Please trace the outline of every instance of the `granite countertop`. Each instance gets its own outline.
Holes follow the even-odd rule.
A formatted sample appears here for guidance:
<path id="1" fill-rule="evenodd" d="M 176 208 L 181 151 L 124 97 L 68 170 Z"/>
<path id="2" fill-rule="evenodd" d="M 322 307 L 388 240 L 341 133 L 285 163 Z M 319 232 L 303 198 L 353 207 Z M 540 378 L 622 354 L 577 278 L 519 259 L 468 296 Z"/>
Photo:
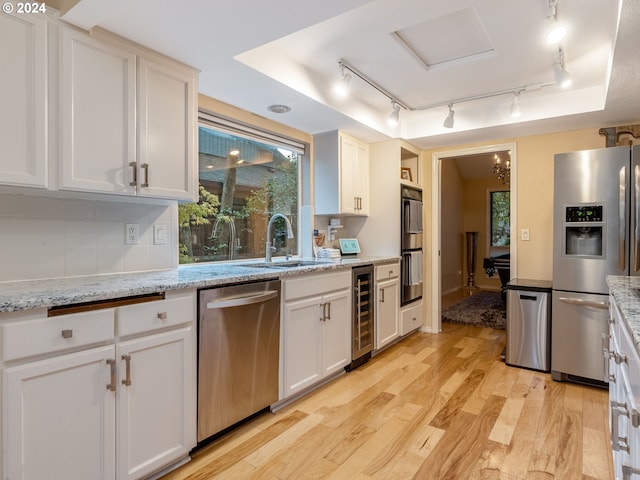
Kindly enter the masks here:
<path id="1" fill-rule="evenodd" d="M 259 264 L 261 260 L 234 262 L 185 265 L 171 270 L 132 273 L 112 274 L 0 283 L 0 313 L 104 300 L 180 289 L 212 287 L 228 284 L 289 277 L 317 271 L 337 270 L 370 264 L 381 264 L 400 261 L 400 257 L 383 257 L 360 256 L 342 258 L 336 261 L 318 261 L 312 265 L 305 265 L 287 268 L 267 268 L 243 266 L 249 264 Z M 275 264 L 282 259 L 274 259 Z"/>
<path id="2" fill-rule="evenodd" d="M 622 313 L 632 337 L 637 350 L 640 354 L 640 297 L 633 291 L 640 288 L 640 277 L 618 276 L 607 276 L 607 283 L 614 298 Z"/>

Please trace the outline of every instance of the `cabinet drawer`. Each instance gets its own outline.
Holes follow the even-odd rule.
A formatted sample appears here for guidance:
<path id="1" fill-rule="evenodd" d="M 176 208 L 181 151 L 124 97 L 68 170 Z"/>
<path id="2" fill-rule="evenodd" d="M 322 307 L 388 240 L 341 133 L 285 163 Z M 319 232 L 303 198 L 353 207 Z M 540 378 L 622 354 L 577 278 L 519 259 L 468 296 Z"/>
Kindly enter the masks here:
<path id="1" fill-rule="evenodd" d="M 404 335 L 422 326 L 423 322 L 423 307 L 422 302 L 401 312 L 401 328 L 400 335 Z"/>
<path id="2" fill-rule="evenodd" d="M 92 311 L 49 317 L 44 316 L 26 320 L 5 323 L 1 325 L 2 345 L 2 360 L 7 361 L 37 355 L 59 352 L 73 348 L 90 345 L 112 340 L 114 336 L 114 309 L 109 309 Z"/>
<path id="3" fill-rule="evenodd" d="M 399 276 L 400 272 L 400 263 L 394 263 L 392 264 L 380 265 L 376 267 L 375 272 L 376 278 L 375 276 L 376 281 L 383 281 L 391 278 L 395 278 Z"/>
<path id="4" fill-rule="evenodd" d="M 183 295 L 156 301 L 120 307 L 116 309 L 116 323 L 118 336 L 123 337 L 162 329 L 189 323 L 195 320 L 195 297 L 192 295 Z"/>
<path id="5" fill-rule="evenodd" d="M 288 301 L 293 299 L 319 295 L 324 293 L 351 287 L 351 269 L 336 273 L 323 273 L 283 281 L 283 299 Z"/>

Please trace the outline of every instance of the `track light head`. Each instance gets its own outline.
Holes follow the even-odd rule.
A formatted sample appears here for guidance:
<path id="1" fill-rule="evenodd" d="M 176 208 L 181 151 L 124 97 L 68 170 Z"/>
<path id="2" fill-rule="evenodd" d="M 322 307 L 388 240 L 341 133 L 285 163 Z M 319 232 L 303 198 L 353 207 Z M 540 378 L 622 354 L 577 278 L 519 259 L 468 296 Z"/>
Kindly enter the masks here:
<path id="1" fill-rule="evenodd" d="M 448 128 L 453 128 L 454 124 L 454 118 L 455 112 L 452 108 L 454 104 L 449 104 L 448 107 L 449 108 L 449 112 L 443 123 L 443 127 Z"/>
<path id="2" fill-rule="evenodd" d="M 545 39 L 548 44 L 554 45 L 559 43 L 565 36 L 567 32 L 566 26 L 558 20 L 558 0 L 549 0 L 549 6 L 551 10 L 551 15 L 547 18 L 549 19 L 545 34 Z"/>
<path id="3" fill-rule="evenodd" d="M 561 47 L 559 47 L 558 52 L 558 57 L 556 63 L 553 65 L 555 81 L 561 88 L 567 88 L 571 86 L 572 82 L 571 77 L 569 73 L 565 68 L 564 53 Z"/>
<path id="4" fill-rule="evenodd" d="M 343 72 L 341 77 L 334 85 L 334 92 L 339 96 L 344 98 L 348 96 L 350 91 L 350 86 L 351 74 Z"/>
<path id="5" fill-rule="evenodd" d="M 510 117 L 513 118 L 519 118 L 522 114 L 522 112 L 519 103 L 519 92 L 514 92 L 514 95 L 510 109 Z"/>
<path id="6" fill-rule="evenodd" d="M 387 119 L 387 122 L 389 126 L 394 127 L 398 125 L 399 123 L 399 119 L 400 107 L 396 102 L 392 101 L 393 110 L 390 114 Z"/>

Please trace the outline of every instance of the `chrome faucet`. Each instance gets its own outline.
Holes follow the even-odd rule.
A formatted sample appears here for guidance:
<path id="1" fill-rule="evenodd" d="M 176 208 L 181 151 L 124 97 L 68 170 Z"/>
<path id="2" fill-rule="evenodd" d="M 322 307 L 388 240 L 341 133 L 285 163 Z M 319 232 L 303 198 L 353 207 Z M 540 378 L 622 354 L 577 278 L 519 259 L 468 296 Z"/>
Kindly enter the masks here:
<path id="1" fill-rule="evenodd" d="M 276 218 L 281 218 L 285 221 L 287 229 L 287 239 L 293 239 L 294 237 L 293 230 L 290 222 L 288 218 L 284 215 L 280 213 L 275 213 L 270 219 L 268 223 L 267 230 L 267 236 L 265 258 L 265 262 L 270 264 L 272 257 L 272 252 L 271 231 L 273 223 Z"/>

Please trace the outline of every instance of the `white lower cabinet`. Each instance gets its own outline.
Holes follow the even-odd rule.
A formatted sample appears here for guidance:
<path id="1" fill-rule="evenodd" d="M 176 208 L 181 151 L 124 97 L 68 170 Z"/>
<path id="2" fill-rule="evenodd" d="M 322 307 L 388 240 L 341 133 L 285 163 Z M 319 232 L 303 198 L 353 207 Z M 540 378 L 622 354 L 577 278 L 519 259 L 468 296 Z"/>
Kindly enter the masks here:
<path id="1" fill-rule="evenodd" d="M 193 331 L 190 327 L 120 343 L 116 347 L 116 357 L 119 361 L 119 379 L 116 412 L 117 419 L 118 479 L 137 479 L 149 474 L 186 456 L 193 446 L 192 436 L 195 423 L 193 412 L 192 386 L 188 382 L 192 375 Z"/>
<path id="2" fill-rule="evenodd" d="M 640 478 L 640 411 L 637 404 L 640 399 L 640 359 L 625 322 L 612 297 L 611 298 L 611 313 L 609 350 L 604 352 L 609 356 L 609 423 L 614 471 L 614 479 L 619 480 L 631 480 L 635 478 Z"/>
<path id="3" fill-rule="evenodd" d="M 400 266 L 398 262 L 390 265 L 381 265 L 376 267 L 375 272 L 376 285 L 375 292 L 376 304 L 375 308 L 376 326 L 376 334 L 375 339 L 376 349 L 378 350 L 388 345 L 400 336 L 399 329 L 400 285 L 399 280 Z"/>
<path id="4" fill-rule="evenodd" d="M 416 302 L 401 308 L 400 333 L 401 337 L 419 328 L 423 325 L 423 305 L 422 301 Z"/>
<path id="5" fill-rule="evenodd" d="M 2 478 L 16 480 L 62 479 L 69 480 L 124 480 L 144 478 L 186 457 L 196 443 L 195 320 L 195 292 L 167 295 L 167 299 L 79 313 L 65 314 L 47 318 L 45 309 L 18 319 L 13 316 L 0 316 L 0 337 L 3 343 L 2 398 Z M 23 349 L 3 347 L 10 344 L 23 345 Z"/>
<path id="6" fill-rule="evenodd" d="M 351 361 L 351 270 L 345 272 L 315 275 L 283 281 L 283 368 L 281 398 L 286 398 L 320 381 L 324 378 L 339 371 Z"/>
<path id="7" fill-rule="evenodd" d="M 83 480 L 87 479 L 106 480 L 115 478 L 115 394 L 106 388 L 110 383 L 110 368 L 106 361 L 115 359 L 115 347 L 111 345 L 3 369 L 3 478 L 15 480 L 59 479 L 72 480 Z"/>

